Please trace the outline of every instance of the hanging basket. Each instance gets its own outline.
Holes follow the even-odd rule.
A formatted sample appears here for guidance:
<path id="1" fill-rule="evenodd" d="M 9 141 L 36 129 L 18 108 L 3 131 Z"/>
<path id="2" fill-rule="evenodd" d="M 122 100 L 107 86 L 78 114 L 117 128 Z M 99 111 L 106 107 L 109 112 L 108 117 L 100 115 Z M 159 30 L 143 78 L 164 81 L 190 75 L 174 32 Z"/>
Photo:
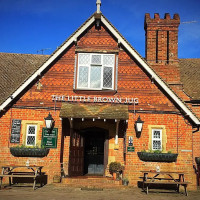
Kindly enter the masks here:
<path id="1" fill-rule="evenodd" d="M 177 160 L 177 158 L 178 154 L 168 153 L 157 153 L 141 152 L 137 152 L 139 159 L 146 162 L 176 162 Z"/>
<path id="2" fill-rule="evenodd" d="M 10 147 L 10 151 L 13 156 L 18 157 L 44 157 L 48 155 L 49 151 L 49 149 L 43 148 L 24 148 L 14 147 Z"/>

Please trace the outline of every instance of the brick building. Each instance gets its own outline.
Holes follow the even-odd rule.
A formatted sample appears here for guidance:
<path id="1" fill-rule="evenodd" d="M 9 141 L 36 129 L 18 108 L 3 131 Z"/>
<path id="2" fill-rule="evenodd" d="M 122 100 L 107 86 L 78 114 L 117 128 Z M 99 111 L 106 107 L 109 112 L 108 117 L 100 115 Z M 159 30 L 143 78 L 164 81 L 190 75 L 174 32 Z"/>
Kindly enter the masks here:
<path id="1" fill-rule="evenodd" d="M 108 169 L 109 163 L 117 161 L 124 165 L 123 176 L 128 177 L 131 185 L 137 185 L 142 170 L 154 170 L 158 165 L 161 170 L 180 171 L 185 171 L 187 181 L 191 182 L 190 188 L 195 189 L 197 185 L 197 166 L 194 158 L 200 156 L 200 134 L 199 130 L 200 122 L 200 111 L 199 107 L 200 96 L 198 75 L 200 67 L 200 59 L 178 59 L 178 27 L 180 23 L 179 15 L 175 14 L 172 19 L 167 13 L 162 20 L 157 13 L 152 19 L 149 14 L 145 14 L 146 50 L 146 58 L 141 57 L 137 52 L 100 11 L 99 4 L 97 4 L 97 11 L 88 19 L 50 56 L 38 55 L 0 53 L 1 84 L 0 91 L 0 126 L 1 130 L 0 139 L 0 166 L 10 164 L 23 165 L 28 161 L 33 165 L 41 165 L 48 178 L 48 183 L 52 182 L 55 175 L 61 175 L 69 177 L 91 175 L 111 176 Z M 11 154 L 10 148 L 21 145 L 29 147 L 47 147 L 49 151 L 47 155 L 24 156 Z M 138 152 L 151 152 L 157 150 L 162 151 L 163 155 L 169 152 L 177 156 L 177 159 L 160 161 L 146 160 L 140 157 Z M 53 127 L 49 132 L 45 125 L 45 118 L 50 114 L 54 121 Z M 143 121 L 142 131 L 136 131 L 136 123 L 139 119 Z"/>

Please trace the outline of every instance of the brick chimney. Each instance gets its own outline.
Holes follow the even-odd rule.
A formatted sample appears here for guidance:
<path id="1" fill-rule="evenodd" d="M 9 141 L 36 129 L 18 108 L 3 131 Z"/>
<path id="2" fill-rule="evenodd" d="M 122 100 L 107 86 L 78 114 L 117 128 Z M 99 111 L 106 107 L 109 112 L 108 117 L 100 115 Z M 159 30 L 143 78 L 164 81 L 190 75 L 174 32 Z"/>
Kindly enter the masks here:
<path id="1" fill-rule="evenodd" d="M 147 61 L 152 67 L 163 79 L 169 83 L 180 83 L 180 75 L 178 67 L 178 28 L 180 23 L 180 19 L 178 14 L 174 14 L 173 20 L 168 13 L 165 14 L 164 19 L 160 18 L 159 14 L 154 14 L 154 18 L 151 18 L 148 12 L 145 16 L 145 21 L 144 26 L 146 38 L 146 44 L 145 55 Z"/>

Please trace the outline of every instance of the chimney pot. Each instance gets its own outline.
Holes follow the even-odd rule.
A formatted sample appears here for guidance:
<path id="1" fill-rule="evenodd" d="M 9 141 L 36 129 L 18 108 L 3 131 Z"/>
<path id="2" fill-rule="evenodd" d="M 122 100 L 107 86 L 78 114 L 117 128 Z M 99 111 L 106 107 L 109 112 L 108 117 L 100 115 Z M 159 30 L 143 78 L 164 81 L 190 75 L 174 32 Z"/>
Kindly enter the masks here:
<path id="1" fill-rule="evenodd" d="M 154 15 L 154 19 L 160 19 L 159 13 L 155 13 Z"/>
<path id="2" fill-rule="evenodd" d="M 171 18 L 169 13 L 165 13 L 164 19 L 168 20 L 172 19 Z"/>
<path id="3" fill-rule="evenodd" d="M 178 20 L 180 20 L 179 14 L 175 13 L 173 17 L 173 19 Z"/>

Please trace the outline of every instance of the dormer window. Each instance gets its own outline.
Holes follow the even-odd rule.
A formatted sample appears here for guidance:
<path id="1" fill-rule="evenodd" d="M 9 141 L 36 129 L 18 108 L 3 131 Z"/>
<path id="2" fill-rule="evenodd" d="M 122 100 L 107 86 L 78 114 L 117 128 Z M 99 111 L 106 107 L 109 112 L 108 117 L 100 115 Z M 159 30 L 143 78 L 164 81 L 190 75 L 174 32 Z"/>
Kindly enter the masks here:
<path id="1" fill-rule="evenodd" d="M 108 54 L 88 53 L 80 53 L 79 52 L 78 57 L 77 82 L 76 87 L 77 89 L 90 90 L 104 90 L 102 89 L 114 90 L 115 81 L 114 81 L 116 57 L 115 54 Z"/>

